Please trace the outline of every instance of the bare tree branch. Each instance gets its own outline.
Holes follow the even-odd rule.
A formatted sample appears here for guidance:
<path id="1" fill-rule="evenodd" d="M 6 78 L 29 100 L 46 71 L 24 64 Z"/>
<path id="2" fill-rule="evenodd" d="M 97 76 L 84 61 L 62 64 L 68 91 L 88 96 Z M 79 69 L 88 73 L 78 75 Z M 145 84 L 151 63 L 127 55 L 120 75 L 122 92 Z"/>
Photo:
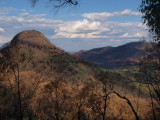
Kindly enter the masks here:
<path id="1" fill-rule="evenodd" d="M 126 100 L 126 101 L 132 110 L 132 111 L 134 114 L 136 118 L 136 120 L 140 120 L 139 119 L 138 115 L 133 106 L 129 99 L 124 96 L 122 96 L 118 93 L 115 91 L 112 92 L 117 95 L 119 97 L 125 100 Z"/>
<path id="2" fill-rule="evenodd" d="M 49 3 L 53 4 L 54 9 L 55 8 L 59 8 L 67 6 L 67 5 L 72 6 L 77 6 L 78 4 L 78 0 L 48 0 Z M 31 2 L 31 6 L 34 7 L 36 6 L 34 5 L 38 4 L 36 3 L 42 0 L 28 0 Z"/>

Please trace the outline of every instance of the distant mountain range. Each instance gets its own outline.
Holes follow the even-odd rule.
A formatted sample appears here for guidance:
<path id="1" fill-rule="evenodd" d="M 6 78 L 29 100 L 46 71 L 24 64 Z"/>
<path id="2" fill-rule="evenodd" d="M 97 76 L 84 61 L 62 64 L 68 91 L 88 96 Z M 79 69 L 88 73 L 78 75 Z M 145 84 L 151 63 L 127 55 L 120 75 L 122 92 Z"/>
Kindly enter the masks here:
<path id="1" fill-rule="evenodd" d="M 139 41 L 141 42 L 135 42 L 127 43 L 127 44 L 116 47 L 106 46 L 108 47 L 96 48 L 91 50 L 85 51 L 82 50 L 78 52 L 72 54 L 72 55 L 77 56 L 95 64 L 96 64 L 101 67 L 106 68 L 112 69 L 113 68 L 124 68 L 129 67 L 135 65 L 135 62 L 136 64 L 141 56 L 145 55 L 145 49 L 144 51 L 145 46 L 145 42 L 143 41 Z"/>

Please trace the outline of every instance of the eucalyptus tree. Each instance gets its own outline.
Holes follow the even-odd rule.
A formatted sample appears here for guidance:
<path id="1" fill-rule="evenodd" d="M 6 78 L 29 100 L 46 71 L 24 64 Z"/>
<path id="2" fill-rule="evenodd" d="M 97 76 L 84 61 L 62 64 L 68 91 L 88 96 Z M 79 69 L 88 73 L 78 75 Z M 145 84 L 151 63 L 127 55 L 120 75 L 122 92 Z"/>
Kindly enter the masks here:
<path id="1" fill-rule="evenodd" d="M 142 14 L 143 14 L 142 19 L 143 19 L 143 23 L 144 23 L 149 27 L 149 31 L 153 33 L 154 39 L 155 41 L 159 42 L 159 46 L 160 44 L 160 1 L 158 0 L 142 0 L 141 4 L 139 9 Z"/>

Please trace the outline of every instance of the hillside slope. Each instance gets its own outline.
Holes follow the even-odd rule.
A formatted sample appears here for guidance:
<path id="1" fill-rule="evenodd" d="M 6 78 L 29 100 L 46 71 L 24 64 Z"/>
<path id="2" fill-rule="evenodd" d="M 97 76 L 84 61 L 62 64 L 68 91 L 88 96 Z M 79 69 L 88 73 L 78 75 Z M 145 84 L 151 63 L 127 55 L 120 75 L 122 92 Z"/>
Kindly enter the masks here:
<path id="1" fill-rule="evenodd" d="M 16 35 L 11 42 L 7 46 L 0 50 L 0 109 L 0 119 L 3 120 L 29 120 L 63 120 L 75 120 L 79 119 L 84 120 L 92 120 L 94 119 L 101 120 L 103 116 L 98 112 L 100 108 L 104 106 L 104 97 L 106 94 L 110 94 L 113 88 L 117 91 L 122 91 L 119 93 L 123 93 L 127 92 L 127 94 L 133 92 L 132 86 L 137 92 L 137 84 L 132 84 L 132 80 L 128 77 L 120 73 L 112 71 L 106 70 L 101 70 L 92 66 L 92 65 L 85 61 L 81 59 L 72 56 L 66 53 L 50 43 L 50 41 L 43 35 L 40 32 L 33 30 L 29 31 L 24 31 Z M 123 101 L 115 95 L 110 95 L 112 96 L 107 96 L 107 112 L 106 119 L 134 119 L 131 109 L 127 107 L 127 103 Z M 146 118 L 145 115 L 150 109 L 148 108 L 146 100 L 142 99 L 142 103 L 146 103 L 138 108 L 140 114 L 145 108 L 146 112 L 140 118 Z"/>
<path id="2" fill-rule="evenodd" d="M 29 117 L 33 118 L 36 113 L 35 119 L 51 119 L 48 113 L 44 113 L 46 109 L 41 108 L 44 106 L 55 105 L 55 100 L 50 101 L 49 99 L 55 98 L 54 93 L 56 88 L 58 89 L 59 95 L 64 95 L 63 92 L 72 96 L 76 95 L 76 93 L 70 95 L 69 92 L 73 92 L 77 86 L 82 86 L 87 83 L 95 81 L 93 74 L 92 65 L 88 63 L 83 60 L 71 56 L 67 53 L 61 50 L 52 44 L 50 42 L 43 34 L 35 30 L 31 30 L 27 31 L 24 31 L 17 34 L 12 40 L 9 44 L 0 50 L 0 99 L 1 97 L 0 104 L 0 118 L 9 119 L 17 119 L 20 115 L 19 98 L 21 98 L 21 104 L 24 116 L 24 118 Z M 52 111 L 53 117 L 54 119 L 54 111 Z M 54 107 L 51 109 L 47 108 L 51 110 L 55 108 Z M 55 99 L 60 99 L 59 97 Z M 48 94 L 51 92 L 52 94 Z M 20 97 L 18 97 L 20 93 Z"/>
<path id="3" fill-rule="evenodd" d="M 16 35 L 13 39 L 8 46 L 4 47 L 0 52 L 1 56 L 1 63 L 7 63 L 2 67 L 10 67 L 6 65 L 10 65 L 11 64 L 7 64 L 12 61 L 13 63 L 21 66 L 20 68 L 25 71 L 27 71 L 29 70 L 44 73 L 44 68 L 46 73 L 51 71 L 55 74 L 70 74 L 72 75 L 77 73 L 78 72 L 77 69 L 78 69 L 82 66 L 80 65 L 89 65 L 89 63 L 85 62 L 81 59 L 79 59 L 75 57 L 70 56 L 69 54 L 58 48 L 52 44 L 50 42 L 43 34 L 37 31 L 33 30 L 30 31 L 24 31 Z"/>
<path id="4" fill-rule="evenodd" d="M 91 50 L 74 53 L 73 55 L 77 56 L 84 59 L 88 61 L 96 64 L 102 67 L 107 68 L 123 68 L 129 66 L 131 66 L 135 64 L 139 58 L 145 54 L 144 48 L 145 46 L 145 42 L 132 42 L 130 43 L 116 47 L 110 47 L 96 48 Z"/>

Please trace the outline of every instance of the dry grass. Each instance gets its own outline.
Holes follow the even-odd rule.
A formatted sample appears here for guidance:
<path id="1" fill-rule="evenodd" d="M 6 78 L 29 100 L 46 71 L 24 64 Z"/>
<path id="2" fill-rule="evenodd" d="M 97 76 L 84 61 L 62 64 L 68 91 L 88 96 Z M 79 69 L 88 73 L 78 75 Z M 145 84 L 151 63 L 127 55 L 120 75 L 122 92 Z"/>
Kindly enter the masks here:
<path id="1" fill-rule="evenodd" d="M 80 109 L 85 115 L 85 117 L 87 117 L 91 120 L 95 117 L 99 115 L 92 110 L 93 104 L 90 100 L 91 96 L 91 93 L 95 92 L 95 100 L 98 100 L 101 106 L 103 107 L 103 99 L 99 96 L 99 92 L 94 88 L 93 89 L 91 83 L 81 84 L 68 83 L 60 80 L 60 79 L 57 81 L 55 76 L 53 79 L 43 80 L 40 74 L 37 73 L 32 71 L 27 71 L 29 72 L 21 72 L 20 75 L 20 81 L 22 102 L 25 115 L 27 115 L 28 111 L 29 111 L 34 115 L 36 116 L 36 119 L 51 119 L 55 117 L 55 113 L 57 113 L 58 112 L 60 117 L 64 117 L 66 120 L 70 120 L 73 116 L 76 116 L 79 110 L 78 107 L 80 107 Z M 135 120 L 135 117 L 130 107 L 126 102 L 126 101 L 120 98 L 114 94 L 111 94 L 107 102 L 107 106 L 106 115 L 107 119 L 116 120 Z M 134 108 L 137 112 L 141 120 L 149 120 L 153 118 L 150 100 L 149 98 L 138 98 L 130 94 L 131 95 L 125 95 L 131 102 L 132 103 Z M 15 76 L 9 76 L 9 78 L 8 82 L 3 82 L 4 85 L 9 87 L 11 83 L 12 85 L 13 86 L 14 86 L 16 92 L 16 83 L 14 77 Z M 97 120 L 101 119 L 101 115 L 97 119 Z M 58 108 L 56 108 L 56 104 L 58 104 Z M 0 107 L 4 108 L 4 105 Z"/>
<path id="2" fill-rule="evenodd" d="M 7 48 L 1 51 L 2 55 L 0 61 L 4 64 L 0 64 L 0 70 L 4 72 L 5 74 L 0 73 L 0 117 L 6 119 L 16 119 L 19 115 L 19 110 L 17 89 L 18 85 L 16 77 L 20 78 L 20 93 L 23 113 L 24 119 L 49 120 L 58 119 L 71 120 L 76 120 L 80 115 L 81 119 L 94 120 L 101 120 L 102 116 L 99 112 L 95 105 L 97 105 L 100 109 L 104 107 L 104 95 L 102 87 L 102 83 L 95 76 L 96 72 L 92 68 L 86 65 L 84 61 L 76 60 L 72 57 L 66 53 L 52 45 L 50 43 L 40 32 L 34 31 L 26 31 L 19 34 L 13 39 L 13 43 L 15 42 L 24 43 L 22 44 L 18 44 L 19 49 L 15 46 L 10 46 L 11 48 Z M 121 120 L 134 120 L 135 117 L 129 105 L 125 101 L 114 94 L 110 94 L 107 100 L 106 119 Z M 134 108 L 137 112 L 140 118 L 144 120 L 149 120 L 153 118 L 151 106 L 149 98 L 145 98 L 134 96 L 129 92 L 126 96 L 131 102 Z M 103 79 L 108 79 L 108 75 L 114 76 L 118 77 L 116 79 L 121 85 L 117 82 L 115 86 L 120 90 L 123 95 L 127 89 L 123 88 L 123 84 L 127 81 L 123 80 L 125 76 L 111 72 L 107 72 L 109 73 Z M 159 115 L 158 110 L 157 108 L 157 116 Z M 18 77 L 18 69 L 20 73 Z M 8 53 L 10 49 L 11 53 Z M 98 76 L 101 78 L 101 75 Z M 15 71 L 15 75 L 13 71 Z M 156 108 L 156 102 L 155 105 Z"/>

